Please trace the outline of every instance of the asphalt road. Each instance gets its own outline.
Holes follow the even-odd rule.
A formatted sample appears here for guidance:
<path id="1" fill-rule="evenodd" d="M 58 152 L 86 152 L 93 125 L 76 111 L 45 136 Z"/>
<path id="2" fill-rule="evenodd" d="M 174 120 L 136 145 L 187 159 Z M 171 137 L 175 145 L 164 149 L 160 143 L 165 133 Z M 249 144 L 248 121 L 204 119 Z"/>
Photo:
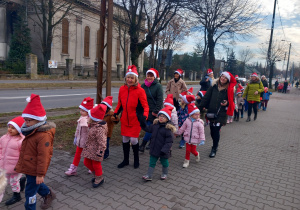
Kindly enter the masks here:
<path id="1" fill-rule="evenodd" d="M 18 112 L 23 111 L 27 103 L 26 98 L 31 95 L 31 93 L 37 94 L 41 96 L 41 101 L 45 109 L 57 108 L 77 106 L 81 103 L 83 98 L 89 96 L 96 100 L 96 88 L 89 88 L 87 89 L 63 89 L 41 90 L 4 90 L 0 91 L 0 113 L 14 112 Z M 115 102 L 117 101 L 119 88 L 112 88 L 111 92 Z M 200 89 L 200 85 L 193 85 L 194 89 L 194 93 Z M 103 91 L 105 98 L 105 87 Z M 188 87 L 192 87 L 189 84 Z M 165 91 L 165 85 L 164 88 Z"/>

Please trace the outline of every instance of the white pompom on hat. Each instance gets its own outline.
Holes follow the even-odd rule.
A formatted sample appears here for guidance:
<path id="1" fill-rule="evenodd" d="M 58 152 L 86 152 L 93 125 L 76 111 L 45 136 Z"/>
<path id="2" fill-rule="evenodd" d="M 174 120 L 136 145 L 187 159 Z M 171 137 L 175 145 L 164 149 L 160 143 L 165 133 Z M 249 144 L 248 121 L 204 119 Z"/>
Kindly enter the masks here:
<path id="1" fill-rule="evenodd" d="M 44 121 L 47 119 L 46 114 L 46 112 L 40 100 L 40 96 L 35 94 L 30 94 L 32 95 L 25 100 L 28 102 L 28 103 L 24 110 L 23 109 L 22 116 L 24 118 L 29 118 L 34 119 L 40 121 Z"/>
<path id="2" fill-rule="evenodd" d="M 130 65 L 132 66 L 128 66 L 128 69 L 126 73 L 126 77 L 128 75 L 133 75 L 137 77 L 138 79 L 138 74 L 137 69 L 135 65 Z"/>
<path id="3" fill-rule="evenodd" d="M 87 112 L 92 109 L 94 104 L 92 103 L 94 103 L 94 99 L 89 97 L 85 97 L 87 98 L 84 98 L 82 102 L 79 106 L 79 108 Z"/>

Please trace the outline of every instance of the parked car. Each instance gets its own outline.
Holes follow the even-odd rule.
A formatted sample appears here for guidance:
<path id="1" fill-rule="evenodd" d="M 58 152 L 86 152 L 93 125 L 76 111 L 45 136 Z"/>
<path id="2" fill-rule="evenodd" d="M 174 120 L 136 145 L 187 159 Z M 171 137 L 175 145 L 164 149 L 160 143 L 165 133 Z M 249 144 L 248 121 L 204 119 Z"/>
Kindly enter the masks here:
<path id="1" fill-rule="evenodd" d="M 242 86 L 246 86 L 245 85 L 247 81 L 246 78 L 241 78 L 240 76 L 238 80 L 240 81 L 240 82 Z"/>

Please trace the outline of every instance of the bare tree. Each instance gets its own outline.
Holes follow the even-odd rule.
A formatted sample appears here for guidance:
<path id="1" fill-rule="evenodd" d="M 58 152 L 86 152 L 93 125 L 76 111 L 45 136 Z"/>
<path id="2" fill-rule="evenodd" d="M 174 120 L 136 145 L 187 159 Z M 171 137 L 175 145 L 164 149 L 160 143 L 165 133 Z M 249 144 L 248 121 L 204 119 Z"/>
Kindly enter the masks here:
<path id="1" fill-rule="evenodd" d="M 215 60 L 214 51 L 217 43 L 222 37 L 223 39 L 228 38 L 233 39 L 238 37 L 239 35 L 245 38 L 253 34 L 255 29 L 260 21 L 260 5 L 257 4 L 258 1 L 250 0 L 188 0 L 188 7 L 190 11 L 192 11 L 198 24 L 199 24 L 198 29 L 203 32 L 205 43 L 205 47 L 207 43 L 209 62 L 209 68 L 214 68 Z"/>
<path id="2" fill-rule="evenodd" d="M 156 35 L 165 28 L 176 13 L 179 8 L 179 1 L 171 0 L 123 0 L 119 0 L 119 2 L 126 10 L 130 27 L 129 28 L 130 44 L 131 60 L 133 64 L 137 65 L 139 56 L 148 45 L 152 43 Z M 142 32 L 146 34 L 145 38 L 142 36 Z M 146 23 L 146 28 L 142 25 Z"/>
<path id="3" fill-rule="evenodd" d="M 239 51 L 239 58 L 242 63 L 241 62 L 242 72 L 241 71 L 242 75 L 245 75 L 245 67 L 246 65 L 254 56 L 253 52 L 248 48 L 244 49 L 243 49 Z"/>
<path id="4" fill-rule="evenodd" d="M 72 1 L 54 0 L 28 0 L 28 5 L 33 8 L 34 16 L 29 16 L 29 18 L 33 20 L 42 31 L 41 41 L 42 47 L 42 52 L 44 61 L 44 74 L 49 74 L 48 64 L 48 60 L 50 60 L 51 56 L 51 44 L 53 39 L 53 35 L 55 27 L 62 22 L 62 21 L 69 13 L 73 9 L 73 5 Z"/>

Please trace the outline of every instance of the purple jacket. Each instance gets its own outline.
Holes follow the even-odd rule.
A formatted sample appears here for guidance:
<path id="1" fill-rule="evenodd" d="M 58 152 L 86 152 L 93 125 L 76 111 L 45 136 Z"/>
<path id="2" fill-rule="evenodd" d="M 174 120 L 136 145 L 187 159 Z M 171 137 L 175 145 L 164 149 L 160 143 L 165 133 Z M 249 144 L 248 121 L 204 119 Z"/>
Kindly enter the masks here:
<path id="1" fill-rule="evenodd" d="M 181 135 L 183 132 L 184 141 L 185 139 L 186 143 L 195 144 L 199 144 L 201 140 L 205 140 L 204 123 L 201 119 L 198 119 L 193 122 L 192 121 L 189 116 L 184 122 L 182 126 L 178 131 L 176 134 Z"/>

